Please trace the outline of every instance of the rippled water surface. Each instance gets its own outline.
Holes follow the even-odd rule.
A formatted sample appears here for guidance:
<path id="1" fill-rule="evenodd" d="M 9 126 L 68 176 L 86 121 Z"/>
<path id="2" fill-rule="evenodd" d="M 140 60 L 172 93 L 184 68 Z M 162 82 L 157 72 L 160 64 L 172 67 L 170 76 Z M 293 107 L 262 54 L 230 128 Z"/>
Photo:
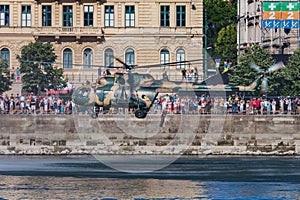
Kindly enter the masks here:
<path id="1" fill-rule="evenodd" d="M 97 160 L 90 156 L 47 156 L 43 157 L 39 156 L 0 156 L 0 199 L 151 199 L 264 199 L 300 199 L 300 157 L 294 157 L 182 157 L 175 162 L 163 169 L 154 172 L 140 173 L 131 173 L 121 172 L 110 168 L 102 164 Z"/>

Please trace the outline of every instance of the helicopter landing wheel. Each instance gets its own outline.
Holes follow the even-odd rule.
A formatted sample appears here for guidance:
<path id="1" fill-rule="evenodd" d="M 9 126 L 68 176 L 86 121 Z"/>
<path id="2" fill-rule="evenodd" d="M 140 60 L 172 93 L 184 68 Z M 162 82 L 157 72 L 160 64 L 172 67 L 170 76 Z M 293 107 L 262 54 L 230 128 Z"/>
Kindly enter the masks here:
<path id="1" fill-rule="evenodd" d="M 96 113 L 92 113 L 91 116 L 94 120 L 95 119 L 98 117 L 98 114 Z"/>
<path id="2" fill-rule="evenodd" d="M 147 116 L 147 112 L 142 110 L 139 110 L 135 112 L 135 117 L 141 119 L 146 117 Z"/>

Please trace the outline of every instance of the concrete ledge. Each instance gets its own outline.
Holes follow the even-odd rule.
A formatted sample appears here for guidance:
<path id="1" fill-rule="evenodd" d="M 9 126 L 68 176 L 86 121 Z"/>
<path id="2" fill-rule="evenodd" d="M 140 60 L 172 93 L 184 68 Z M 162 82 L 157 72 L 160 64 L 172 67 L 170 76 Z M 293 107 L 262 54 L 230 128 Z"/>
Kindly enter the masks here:
<path id="1" fill-rule="evenodd" d="M 77 154 L 160 154 L 217 155 L 300 155 L 300 116 L 262 116 L 190 115 L 168 115 L 165 119 L 162 127 L 160 127 L 161 115 L 150 115 L 145 119 L 137 119 L 131 115 L 120 115 L 116 116 L 112 115 L 102 116 L 97 119 L 82 115 L 65 115 L 59 116 L 53 115 L 11 116 L 1 115 L 0 122 L 0 154 L 31 154 L 46 155 Z"/>

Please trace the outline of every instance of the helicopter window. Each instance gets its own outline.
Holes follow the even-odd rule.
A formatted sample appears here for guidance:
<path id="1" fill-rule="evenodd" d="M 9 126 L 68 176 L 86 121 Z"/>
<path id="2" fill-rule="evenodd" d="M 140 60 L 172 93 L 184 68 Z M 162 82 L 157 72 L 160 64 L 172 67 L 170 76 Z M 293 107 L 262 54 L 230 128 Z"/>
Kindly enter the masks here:
<path id="1" fill-rule="evenodd" d="M 109 93 L 109 91 L 104 91 L 104 99 L 107 98 L 107 97 Z"/>
<path id="2" fill-rule="evenodd" d="M 64 50 L 63 53 L 63 68 L 72 68 L 72 50 L 68 48 Z"/>
<path id="3" fill-rule="evenodd" d="M 83 58 L 84 64 L 84 68 L 91 68 L 93 60 L 93 54 L 92 50 L 88 48 L 89 49 L 85 49 L 84 52 Z"/>
<path id="4" fill-rule="evenodd" d="M 113 66 L 114 64 L 114 54 L 113 50 L 109 48 L 110 49 L 106 49 L 105 52 L 105 65 L 106 67 Z"/>
<path id="5" fill-rule="evenodd" d="M 134 50 L 130 48 L 126 50 L 125 56 L 125 60 L 127 65 L 134 65 Z"/>
<path id="6" fill-rule="evenodd" d="M 176 62 L 180 62 L 185 61 L 185 51 L 183 49 L 179 49 L 178 51 L 177 49 L 176 56 Z M 184 63 L 178 63 L 176 67 L 177 69 L 181 69 L 185 68 L 185 67 Z"/>
<path id="7" fill-rule="evenodd" d="M 161 49 L 160 56 L 160 63 L 162 64 L 169 63 L 170 61 L 170 54 L 168 50 L 167 49 L 163 49 L 162 51 Z M 169 66 L 167 65 L 162 65 L 161 67 L 162 69 L 169 68 Z"/>

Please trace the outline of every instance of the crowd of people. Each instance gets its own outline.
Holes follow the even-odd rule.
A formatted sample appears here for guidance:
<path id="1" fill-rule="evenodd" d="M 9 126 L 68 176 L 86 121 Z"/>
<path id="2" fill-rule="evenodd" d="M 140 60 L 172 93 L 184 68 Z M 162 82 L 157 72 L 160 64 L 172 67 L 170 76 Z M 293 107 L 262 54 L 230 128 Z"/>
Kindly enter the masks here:
<path id="1" fill-rule="evenodd" d="M 160 114 L 164 112 L 171 114 L 235 114 L 246 115 L 279 114 L 300 114 L 300 99 L 297 97 L 279 97 L 267 98 L 263 96 L 261 97 L 241 97 L 236 94 L 226 97 L 215 97 L 213 98 L 208 95 L 194 96 L 181 96 L 177 94 L 163 94 L 156 98 L 149 113 L 155 113 Z M 87 114 L 90 112 L 85 106 L 78 106 L 69 98 L 64 98 L 57 95 L 34 96 L 33 94 L 24 95 L 16 94 L 9 95 L 3 93 L 0 97 L 0 114 L 78 114 Z M 121 110 L 112 109 L 107 112 L 114 113 L 119 113 Z"/>
<path id="2" fill-rule="evenodd" d="M 273 114 L 300 114 L 300 99 L 297 97 L 278 97 L 268 98 L 264 96 L 260 97 L 240 97 L 238 94 L 230 95 L 227 97 L 215 97 L 213 98 L 209 96 L 204 94 L 199 97 L 198 96 L 192 97 L 181 97 L 177 94 L 169 95 L 168 94 L 156 99 L 153 106 L 155 112 L 166 111 L 167 113 L 174 114 L 180 113 L 185 114 L 185 113 L 192 114 L 240 114 L 244 115 Z"/>
<path id="3" fill-rule="evenodd" d="M 35 96 L 33 94 L 23 95 L 16 94 L 16 95 L 12 94 L 9 96 L 6 94 L 0 96 L 0 114 L 71 114 L 74 109 L 76 105 L 70 99 L 66 99 L 62 98 L 57 95 L 53 95 Z"/>

